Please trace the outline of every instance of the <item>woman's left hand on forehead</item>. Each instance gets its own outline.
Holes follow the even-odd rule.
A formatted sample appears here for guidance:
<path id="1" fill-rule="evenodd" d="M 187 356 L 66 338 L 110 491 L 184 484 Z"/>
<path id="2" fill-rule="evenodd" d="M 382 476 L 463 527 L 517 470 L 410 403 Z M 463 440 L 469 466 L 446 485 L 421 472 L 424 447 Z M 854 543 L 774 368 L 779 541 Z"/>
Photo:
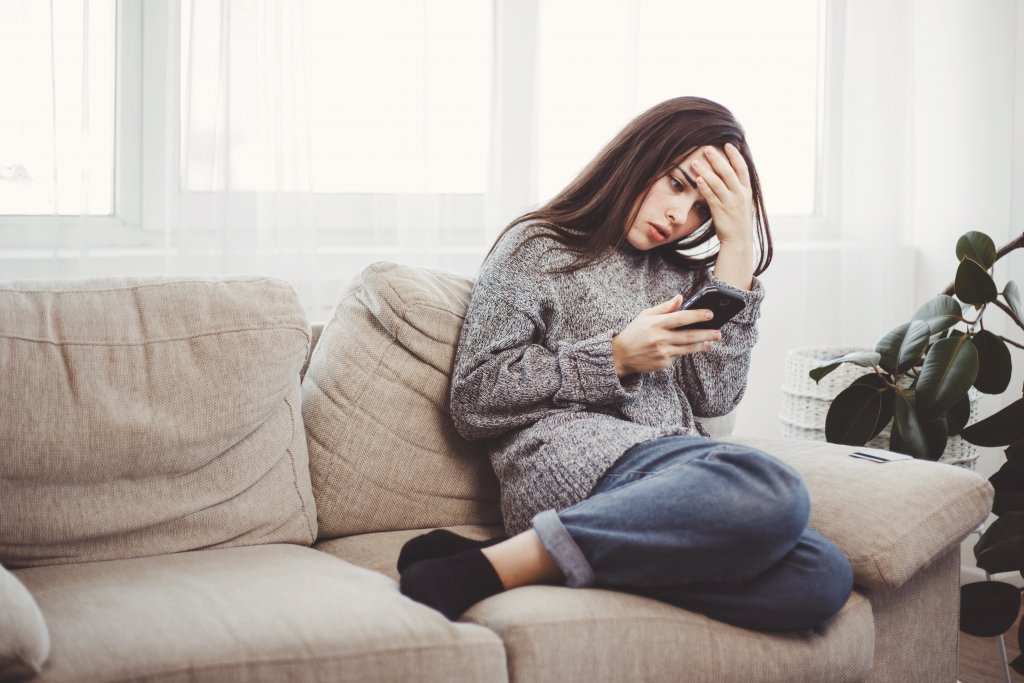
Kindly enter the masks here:
<path id="1" fill-rule="evenodd" d="M 708 205 L 720 241 L 739 240 L 753 241 L 752 222 L 753 211 L 751 187 L 747 165 L 741 154 L 731 143 L 726 143 L 724 152 L 711 146 L 703 148 L 701 158 L 691 163 L 691 169 L 696 175 L 697 186 Z"/>

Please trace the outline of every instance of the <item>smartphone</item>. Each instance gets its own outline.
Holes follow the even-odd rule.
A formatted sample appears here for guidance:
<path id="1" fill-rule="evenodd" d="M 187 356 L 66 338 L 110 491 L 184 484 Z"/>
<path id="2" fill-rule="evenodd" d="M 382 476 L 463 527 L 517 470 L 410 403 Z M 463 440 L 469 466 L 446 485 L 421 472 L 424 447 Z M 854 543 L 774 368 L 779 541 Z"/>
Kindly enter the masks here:
<path id="1" fill-rule="evenodd" d="M 703 288 L 682 304 L 679 310 L 702 309 L 710 309 L 714 317 L 709 320 L 702 321 L 674 328 L 678 330 L 687 329 L 718 329 L 743 309 L 745 304 L 741 296 L 737 293 L 728 289 L 712 286 L 708 286 Z"/>

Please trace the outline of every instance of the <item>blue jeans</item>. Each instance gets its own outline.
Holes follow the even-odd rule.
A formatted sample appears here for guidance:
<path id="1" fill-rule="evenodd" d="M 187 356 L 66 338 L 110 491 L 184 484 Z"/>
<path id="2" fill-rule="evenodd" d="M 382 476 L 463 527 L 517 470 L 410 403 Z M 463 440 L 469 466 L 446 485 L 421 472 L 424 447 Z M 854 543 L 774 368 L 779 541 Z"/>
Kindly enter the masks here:
<path id="1" fill-rule="evenodd" d="M 847 558 L 835 544 L 808 527 L 810 500 L 802 479 L 794 469 L 770 455 L 754 449 L 695 436 L 669 436 L 638 444 L 626 451 L 598 481 L 586 500 L 560 511 L 546 510 L 532 519 L 534 530 L 565 576 L 568 587 L 603 587 L 650 597 L 744 628 L 766 631 L 813 628 L 832 617 L 843 607 L 852 590 L 852 571 Z"/>

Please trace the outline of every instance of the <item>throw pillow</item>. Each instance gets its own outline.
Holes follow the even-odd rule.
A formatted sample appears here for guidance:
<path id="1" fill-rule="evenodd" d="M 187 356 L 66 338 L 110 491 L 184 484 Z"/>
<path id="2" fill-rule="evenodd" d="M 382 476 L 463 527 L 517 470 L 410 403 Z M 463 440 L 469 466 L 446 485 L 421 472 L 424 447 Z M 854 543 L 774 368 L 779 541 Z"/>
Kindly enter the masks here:
<path id="1" fill-rule="evenodd" d="M 274 543 L 312 544 L 316 537 L 315 507 L 308 475 L 308 457 L 302 424 L 299 375 L 310 343 L 310 326 L 291 286 L 270 278 L 183 278 L 161 277 L 0 283 L 0 533 L 0 562 L 18 567 L 140 557 L 198 549 Z"/>
<path id="2" fill-rule="evenodd" d="M 0 565 L 0 681 L 16 681 L 30 678 L 39 673 L 50 652 L 50 635 L 39 607 L 25 586 L 12 574 Z"/>
<path id="3" fill-rule="evenodd" d="M 381 262 L 370 265 L 342 290 L 334 312 L 322 331 L 303 381 L 303 416 L 308 436 L 312 484 L 317 503 L 320 538 L 332 538 L 361 533 L 470 524 L 501 525 L 497 482 L 483 447 L 463 440 L 454 429 L 448 408 L 450 376 L 457 342 L 473 283 L 466 277 L 435 270 Z"/>

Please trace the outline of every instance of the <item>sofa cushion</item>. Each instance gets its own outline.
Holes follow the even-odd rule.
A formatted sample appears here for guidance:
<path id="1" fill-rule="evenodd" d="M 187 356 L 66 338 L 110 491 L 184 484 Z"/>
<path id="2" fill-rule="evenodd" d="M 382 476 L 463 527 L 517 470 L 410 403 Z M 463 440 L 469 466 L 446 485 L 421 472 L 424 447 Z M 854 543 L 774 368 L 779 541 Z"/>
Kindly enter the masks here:
<path id="1" fill-rule="evenodd" d="M 0 681 L 15 681 L 32 677 L 40 671 L 50 652 L 50 635 L 41 611 L 30 593 L 18 579 L 4 568 L 0 566 Z"/>
<path id="2" fill-rule="evenodd" d="M 448 410 L 451 365 L 472 285 L 471 279 L 449 273 L 382 262 L 370 265 L 343 289 L 331 319 L 326 323 L 303 380 L 303 414 L 309 443 L 311 476 L 318 509 L 321 539 L 368 532 L 461 524 L 499 524 L 498 486 L 482 446 L 464 441 L 454 429 Z"/>
<path id="3" fill-rule="evenodd" d="M 176 278 L 162 277 L 12 283 L 0 286 L 0 469 L 0 562 L 17 567 L 157 555 L 193 549 L 278 542 L 312 544 L 316 534 L 315 506 L 308 477 L 308 458 L 301 414 L 299 375 L 310 340 L 309 323 L 289 284 L 268 278 Z"/>
<path id="4" fill-rule="evenodd" d="M 763 633 L 734 626 L 652 599 L 604 589 L 533 585 L 502 593 L 473 605 L 460 620 L 485 626 L 500 636 L 506 648 L 510 678 L 536 683 L 572 681 L 616 681 L 687 682 L 754 681 L 761 683 L 835 683 L 863 681 L 871 669 L 875 636 L 869 600 L 855 591 L 837 616 L 818 628 L 800 631 Z"/>
<path id="5" fill-rule="evenodd" d="M 870 603 L 856 591 L 838 615 L 820 628 L 800 632 L 762 633 L 739 628 L 645 597 L 596 588 L 577 589 L 550 585 L 534 585 L 507 591 L 472 606 L 460 620 L 485 626 L 500 635 L 507 651 L 510 679 L 524 681 L 739 681 L 778 682 L 864 681 L 873 662 L 874 630 Z M 402 543 L 425 530 L 374 533 L 320 542 L 314 548 L 396 577 L 395 564 Z M 453 532 L 479 539 L 501 535 L 502 527 L 460 526 L 447 528 Z"/>
<path id="6" fill-rule="evenodd" d="M 188 681 L 192 683 L 307 681 L 505 681 L 505 655 L 498 636 L 477 625 L 452 623 L 433 610 L 403 597 L 392 580 L 303 546 L 278 544 L 181 553 L 166 556 L 24 569 L 16 572 L 37 598 L 53 636 L 52 651 L 40 681 Z"/>
<path id="7" fill-rule="evenodd" d="M 848 456 L 854 447 L 792 439 L 753 437 L 731 437 L 726 440 L 760 449 L 791 465 L 800 472 L 809 490 L 811 501 L 810 525 L 837 544 L 849 558 L 857 584 L 876 589 L 892 589 L 903 585 L 922 568 L 958 544 L 986 518 L 992 506 L 993 490 L 990 483 L 975 472 L 956 466 L 914 459 L 879 464 Z"/>
<path id="8" fill-rule="evenodd" d="M 414 529 L 397 531 L 360 534 L 320 541 L 313 548 L 319 550 L 362 567 L 376 571 L 398 581 L 397 559 L 402 545 L 413 537 L 426 533 L 430 529 Z M 505 535 L 502 525 L 491 526 L 485 525 L 458 525 L 445 527 L 450 531 L 465 537 L 477 540 L 484 540 Z"/>

